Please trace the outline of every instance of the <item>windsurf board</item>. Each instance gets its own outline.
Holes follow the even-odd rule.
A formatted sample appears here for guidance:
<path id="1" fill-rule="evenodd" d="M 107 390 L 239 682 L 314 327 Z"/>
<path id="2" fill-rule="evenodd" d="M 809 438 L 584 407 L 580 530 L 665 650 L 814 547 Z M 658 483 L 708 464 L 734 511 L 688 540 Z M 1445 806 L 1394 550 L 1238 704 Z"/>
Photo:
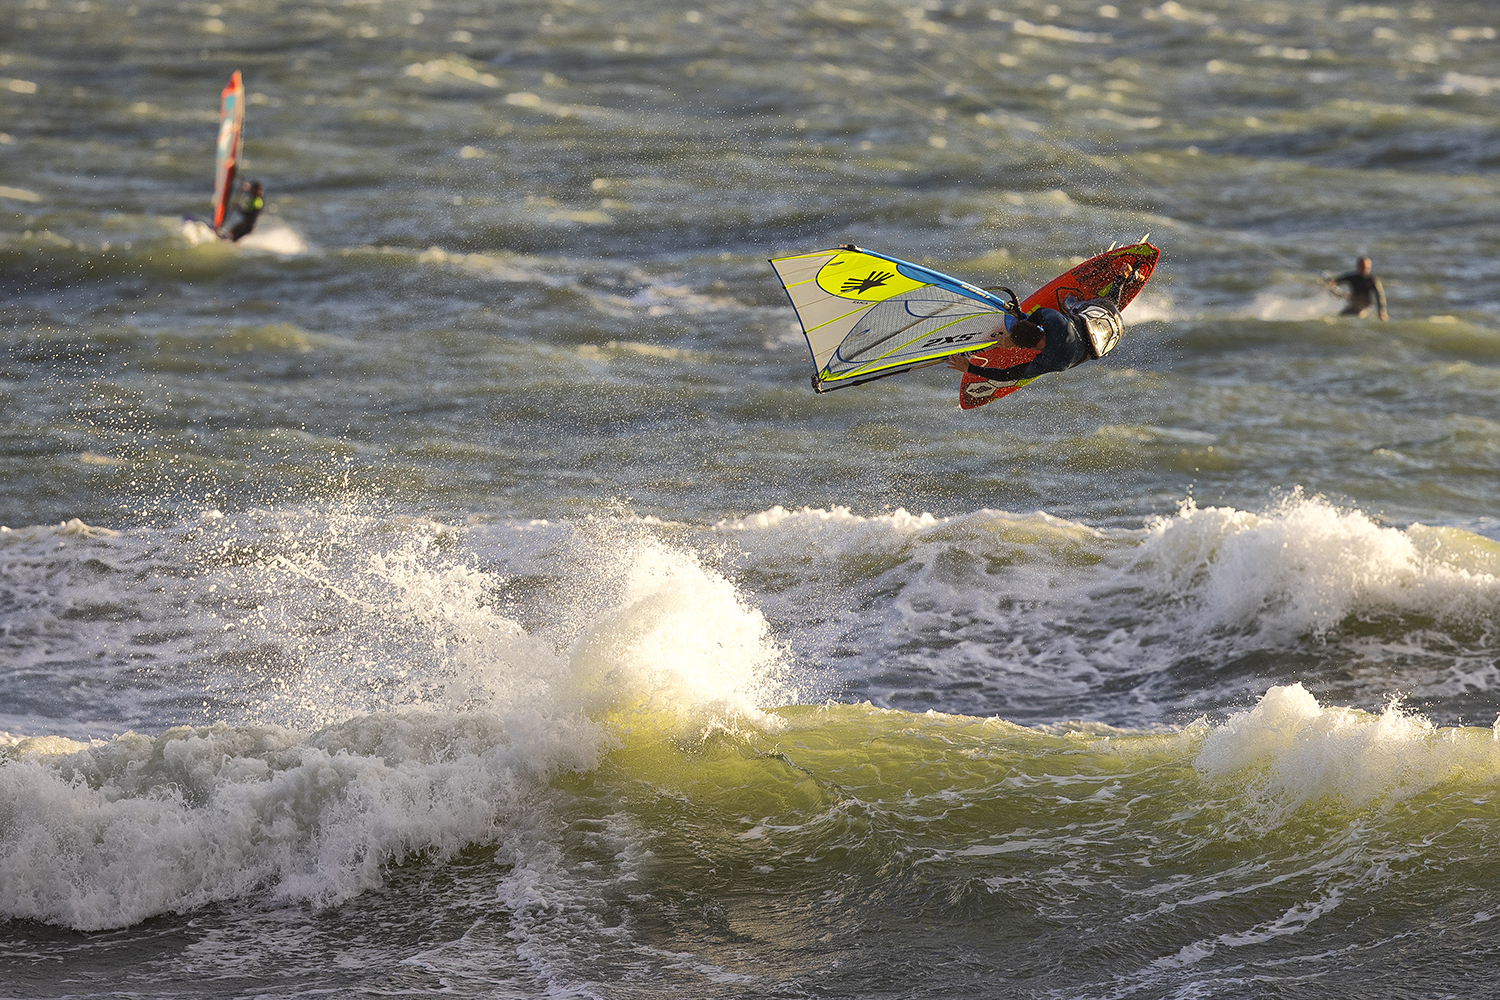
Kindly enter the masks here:
<path id="1" fill-rule="evenodd" d="M 1151 276 L 1159 256 L 1158 248 L 1144 242 L 1112 249 L 1082 262 L 1052 280 L 1022 301 L 1021 310 L 1025 315 L 1039 308 L 1062 310 L 1068 299 L 1089 299 L 1117 295 L 1117 306 L 1122 310 L 1132 301 Z M 1001 382 L 964 372 L 960 385 L 960 407 L 967 410 L 979 407 L 1014 392 L 1035 379 Z M 1014 347 L 989 346 L 971 354 L 971 363 L 990 368 L 1006 368 L 1027 363 L 1037 356 L 1039 350 Z M 1007 329 L 1014 318 L 1006 318 Z"/>

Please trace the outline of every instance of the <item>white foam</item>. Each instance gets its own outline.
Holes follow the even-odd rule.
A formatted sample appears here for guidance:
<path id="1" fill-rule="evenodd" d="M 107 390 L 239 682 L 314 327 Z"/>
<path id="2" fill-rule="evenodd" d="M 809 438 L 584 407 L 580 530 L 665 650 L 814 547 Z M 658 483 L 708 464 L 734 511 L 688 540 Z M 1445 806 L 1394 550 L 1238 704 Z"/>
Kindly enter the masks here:
<path id="1" fill-rule="evenodd" d="M 648 316 L 661 316 L 683 313 L 696 315 L 738 307 L 739 303 L 729 297 L 706 295 L 684 284 L 637 272 L 629 277 L 642 283 L 642 287 L 630 296 L 608 296 L 609 303 L 645 310 Z"/>
<path id="2" fill-rule="evenodd" d="M 801 529 L 811 526 L 838 525 L 848 527 L 872 526 L 881 532 L 908 533 L 933 526 L 939 522 L 931 513 L 912 515 L 903 508 L 884 514 L 869 516 L 854 515 L 849 507 L 838 506 L 828 509 L 804 507 L 793 511 L 778 505 L 767 510 L 740 518 L 721 520 L 716 526 L 717 530 L 732 531 L 765 530 L 786 526 Z"/>
<path id="3" fill-rule="evenodd" d="M 1500 546 L 1465 531 L 1414 524 L 1404 528 L 1381 525 L 1367 515 L 1294 490 L 1259 513 L 1228 507 L 1200 507 L 1188 497 L 1173 515 L 1149 518 L 1141 531 L 1099 530 L 1041 512 L 1021 513 L 986 510 L 945 518 L 899 510 L 862 516 L 845 507 L 788 509 L 781 506 L 715 524 L 714 533 L 731 538 L 759 571 L 795 573 L 814 584 L 834 571 L 827 564 L 845 559 L 919 570 L 955 547 L 968 553 L 1006 550 L 1005 576 L 994 566 L 979 583 L 992 589 L 1016 575 L 1045 584 L 1027 598 L 1063 606 L 1076 601 L 1097 604 L 1099 586 L 1148 587 L 1148 608 L 1171 602 L 1170 621 L 1198 633 L 1227 628 L 1246 628 L 1269 634 L 1322 634 L 1351 614 L 1418 613 L 1451 616 L 1485 615 L 1500 592 Z M 1139 436 L 1158 429 L 1106 428 L 1100 433 Z M 1080 562 L 1071 555 L 1081 545 L 1089 556 Z M 1157 434 L 1190 438 L 1176 431 Z"/>
<path id="4" fill-rule="evenodd" d="M 63 757 L 22 754 L 0 767 L 0 913 L 89 929 L 128 925 L 152 915 L 267 890 L 276 898 L 334 904 L 380 882 L 387 864 L 419 851 L 443 855 L 494 837 L 497 825 L 520 807 L 538 783 L 561 766 L 589 766 L 589 741 L 574 741 L 571 761 L 513 740 L 499 718 L 477 713 L 462 718 L 425 713 L 368 718 L 306 738 L 295 731 L 269 727 L 217 727 L 173 730 L 156 739 L 133 734 Z"/>
<path id="5" fill-rule="evenodd" d="M 1463 568 L 1429 553 L 1417 544 L 1424 529 L 1418 526 L 1408 530 L 1379 526 L 1361 512 L 1337 509 L 1323 500 L 1295 493 L 1263 515 L 1221 507 L 1200 508 L 1188 500 L 1173 517 L 1153 519 L 1136 558 L 1136 567 L 1152 576 L 1162 594 L 1192 603 L 1200 628 L 1246 628 L 1263 633 L 1324 633 L 1354 612 L 1421 612 L 1444 615 L 1471 614 L 1500 594 L 1500 578 Z"/>
<path id="6" fill-rule="evenodd" d="M 1250 317 L 1266 321 L 1304 321 L 1336 314 L 1341 307 L 1340 302 L 1328 295 L 1315 293 L 1290 295 L 1267 291 L 1258 294 L 1249 310 Z"/>
<path id="7" fill-rule="evenodd" d="M 420 852 L 445 857 L 468 844 L 515 840 L 520 871 L 547 870 L 547 782 L 556 773 L 594 768 L 603 749 L 642 728 L 676 737 L 718 727 L 779 724 L 759 710 L 794 695 L 785 685 L 786 662 L 762 615 L 693 552 L 646 538 L 577 538 L 545 526 L 509 525 L 512 534 L 534 530 L 547 539 L 538 556 L 577 572 L 548 595 L 548 605 L 572 602 L 591 623 L 574 642 L 533 635 L 497 610 L 495 574 L 478 568 L 466 541 L 487 537 L 424 521 L 389 521 L 350 515 L 218 514 L 171 533 L 200 571 L 184 575 L 206 607 L 225 590 L 224 627 L 207 611 L 177 621 L 218 636 L 222 648 L 274 649 L 293 669 L 265 694 L 234 709 L 226 691 L 217 692 L 232 722 L 170 730 L 158 737 L 130 733 L 94 744 L 54 736 L 8 737 L 0 756 L 0 914 L 90 929 L 129 925 L 152 915 L 255 894 L 319 905 L 334 904 L 381 882 L 388 866 Z M 133 547 L 156 548 L 150 539 L 88 530 L 82 523 L 8 533 L 12 551 L 54 552 L 60 537 L 115 547 L 108 557 L 124 561 Z M 271 678 L 223 666 L 207 681 L 262 690 Z M 570 543 L 595 560 L 560 558 Z"/>
<path id="8" fill-rule="evenodd" d="M 1169 293 L 1157 291 L 1144 291 L 1132 301 L 1121 314 L 1127 325 L 1157 321 L 1168 321 L 1180 318 L 1175 300 Z"/>
<path id="9" fill-rule="evenodd" d="M 558 705 L 558 690 L 566 691 L 567 662 L 495 609 L 490 598 L 496 579 L 474 567 L 470 558 L 449 553 L 459 536 L 443 525 L 419 520 L 393 526 L 373 518 L 343 514 L 326 520 L 313 516 L 294 535 L 274 530 L 264 536 L 257 518 L 245 514 L 233 521 L 205 520 L 205 547 L 234 553 L 254 545 L 257 561 L 214 572 L 229 587 L 256 595 L 256 607 L 231 622 L 241 644 L 276 648 L 300 668 L 246 712 L 243 720 L 309 728 L 338 723 L 358 715 L 412 708 L 457 712 L 467 707 L 518 713 L 526 720 Z"/>
<path id="10" fill-rule="evenodd" d="M 561 276 L 546 272 L 537 260 L 516 255 L 497 256 L 479 253 L 450 252 L 436 246 L 432 246 L 417 256 L 418 263 L 453 265 L 506 282 L 521 283 L 534 283 L 549 287 L 561 287 L 567 284 L 571 276 Z"/>
<path id="11" fill-rule="evenodd" d="M 694 555 L 644 540 L 623 553 L 626 565 L 621 600 L 574 645 L 571 655 L 577 683 L 586 691 L 592 711 L 628 711 L 636 722 L 652 715 L 728 725 L 743 717 L 761 726 L 775 726 L 778 721 L 760 712 L 760 707 L 796 698 L 784 685 L 785 657 L 772 641 L 763 614 L 747 605 L 726 578 L 702 565 Z"/>
<path id="12" fill-rule="evenodd" d="M 276 555 L 266 564 L 342 601 L 349 619 L 370 620 L 380 644 L 367 640 L 361 655 L 321 650 L 271 712 L 274 719 L 297 718 L 301 724 L 327 723 L 356 714 L 414 705 L 451 710 L 467 705 L 527 707 L 526 712 L 641 713 L 694 726 L 743 718 L 774 726 L 758 709 L 790 700 L 784 652 L 772 641 L 764 616 L 744 601 L 732 584 L 690 550 L 635 535 L 633 526 L 610 538 L 570 538 L 567 553 L 546 547 L 549 572 L 564 574 L 539 635 L 528 634 L 519 623 L 496 612 L 492 591 L 501 581 L 452 552 L 456 535 L 442 526 L 413 524 L 401 544 L 370 553 L 363 546 L 363 527 L 352 541 L 328 539 Z M 313 632 L 303 616 L 322 613 L 318 606 L 291 603 L 274 627 L 289 643 Z"/>
<path id="13" fill-rule="evenodd" d="M 201 220 L 185 218 L 181 222 L 181 231 L 183 236 L 191 246 L 208 245 L 217 245 L 221 242 L 211 226 Z"/>
<path id="14" fill-rule="evenodd" d="M 1254 709 L 1237 713 L 1207 736 L 1196 760 L 1197 766 L 1211 779 L 1221 780 L 1249 772 L 1257 807 L 1265 824 L 1280 824 L 1288 814 L 1310 800 L 1335 799 L 1355 809 L 1407 799 L 1457 777 L 1481 783 L 1500 775 L 1500 730 L 1441 729 L 1393 701 L 1378 715 L 1347 708 L 1324 708 L 1300 683 L 1270 688 Z"/>
<path id="15" fill-rule="evenodd" d="M 1500 91 L 1500 78 L 1485 77 L 1449 71 L 1444 74 L 1442 83 L 1437 88 L 1438 93 L 1449 94 L 1465 92 L 1487 97 L 1492 93 Z M 1494 38 L 1493 34 L 1484 37 Z"/>
<path id="16" fill-rule="evenodd" d="M 269 220 L 262 220 L 253 231 L 237 241 L 236 245 L 244 249 L 265 251 L 284 256 L 293 256 L 307 253 L 308 246 L 302 236 L 285 223 Z"/>
<path id="17" fill-rule="evenodd" d="M 1047 515 L 984 511 L 947 518 L 896 512 L 861 517 L 845 508 L 790 510 L 778 507 L 715 525 L 715 534 L 733 542 L 732 564 L 765 591 L 756 601 L 785 631 L 807 684 L 822 680 L 835 692 L 857 683 L 859 695 L 883 704 L 910 705 L 927 691 L 943 690 L 947 710 L 984 713 L 1071 711 L 1139 726 L 1160 720 L 1159 699 L 1181 698 L 1188 682 L 1175 680 L 1186 661 L 1236 663 L 1248 653 L 1332 640 L 1362 664 L 1405 655 L 1416 641 L 1405 634 L 1432 626 L 1457 634 L 1490 626 L 1500 588 L 1500 549 L 1481 537 L 1450 528 L 1382 526 L 1363 514 L 1295 493 L 1261 513 L 1185 502 L 1175 515 L 1152 519 L 1143 530 L 1097 529 Z M 1405 674 L 1407 689 L 1418 696 L 1444 696 L 1493 681 L 1495 667 L 1482 647 L 1461 639 L 1457 659 Z M 1204 674 L 1192 695 L 1209 704 L 1243 698 L 1258 682 L 1237 668 Z M 1358 697 L 1377 701 L 1390 691 L 1374 668 L 1360 674 Z M 1114 697 L 1104 690 L 1115 678 L 1132 678 L 1130 696 Z M 807 665 L 828 665 L 830 675 L 815 678 Z"/>
<path id="18" fill-rule="evenodd" d="M 798 699 L 790 664 L 765 615 L 704 555 L 677 541 L 693 529 L 624 517 L 578 527 L 534 522 L 455 527 L 419 520 L 321 512 L 210 513 L 170 532 L 100 532 L 78 522 L 4 534 L 13 583 L 28 586 L 29 622 L 86 594 L 46 589 L 73 560 L 130 569 L 81 584 L 131 611 L 124 626 L 103 617 L 81 637 L 117 649 L 161 619 L 190 632 L 178 645 L 156 640 L 155 683 L 185 685 L 176 697 L 195 707 L 212 686 L 220 724 L 91 744 L 38 734 L 0 749 L 0 912 L 81 927 L 119 926 L 159 913 L 257 893 L 317 903 L 336 902 L 379 882 L 386 866 L 417 851 L 441 855 L 472 842 L 516 842 L 518 871 L 548 872 L 546 794 L 536 794 L 552 774 L 593 767 L 604 748 L 634 739 L 695 738 L 720 727 L 778 727 L 764 709 Z M 939 634 L 946 640 L 898 654 L 945 679 L 967 669 L 1033 698 L 1086 696 L 1102 674 L 1171 662 L 1217 630 L 1324 632 L 1350 614 L 1418 609 L 1439 615 L 1493 607 L 1495 555 L 1448 530 L 1380 527 L 1363 515 L 1298 495 L 1262 514 L 1190 504 L 1140 531 L 1101 531 L 1039 513 L 978 512 L 960 517 L 778 508 L 715 525 L 702 548 L 779 583 L 756 602 L 813 619 L 794 636 L 819 638 L 811 662 L 849 646 L 877 671 L 914 634 Z M 1377 716 L 1320 707 L 1305 690 L 1276 689 L 1206 738 L 1198 764 L 1212 780 L 1250 781 L 1271 815 L 1330 794 L 1356 802 L 1386 802 L 1438 782 L 1455 768 L 1495 768 L 1492 733 L 1449 735 L 1394 707 Z M 198 660 L 204 648 L 256 653 L 239 665 Z"/>
<path id="19" fill-rule="evenodd" d="M 1088 592 L 1101 582 L 1095 565 L 1122 541 L 1095 529 L 1039 512 L 1021 514 L 988 510 L 947 518 L 901 510 L 861 517 L 844 508 L 787 510 L 780 507 L 716 525 L 716 533 L 731 538 L 747 571 L 776 582 L 773 591 L 759 599 L 778 619 L 795 623 L 789 633 L 801 665 L 837 663 L 837 674 L 807 676 L 809 685 L 821 681 L 833 689 L 850 681 L 861 681 L 863 696 L 886 701 L 892 673 L 911 676 L 907 693 L 928 683 L 946 687 L 955 678 L 982 677 L 986 690 L 1014 689 L 1030 699 L 1085 693 L 1101 667 L 1122 655 L 1116 635 L 1085 638 L 1068 623 L 1092 620 L 1100 605 Z M 949 703 L 949 710 L 986 712 L 995 710 L 983 703 Z"/>
<path id="20" fill-rule="evenodd" d="M 8 734 L 0 734 L 0 744 L 10 748 L 9 755 L 18 758 L 25 756 L 41 756 L 73 753 L 87 749 L 90 743 L 74 740 L 60 736 L 19 737 Z"/>
<path id="21" fill-rule="evenodd" d="M 193 246 L 234 246 L 245 249 L 265 251 L 284 256 L 295 256 L 307 252 L 308 247 L 304 239 L 288 225 L 280 222 L 267 220 L 263 221 L 250 233 L 232 244 L 228 244 L 221 240 L 210 225 L 198 219 L 184 218 L 181 224 L 182 236 Z"/>

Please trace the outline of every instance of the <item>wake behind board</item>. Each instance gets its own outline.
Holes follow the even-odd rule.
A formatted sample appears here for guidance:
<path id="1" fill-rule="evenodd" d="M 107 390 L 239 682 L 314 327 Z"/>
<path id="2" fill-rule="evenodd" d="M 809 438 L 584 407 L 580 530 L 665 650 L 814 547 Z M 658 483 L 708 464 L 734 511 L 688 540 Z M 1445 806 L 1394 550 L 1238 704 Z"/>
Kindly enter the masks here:
<path id="1" fill-rule="evenodd" d="M 1005 316 L 1013 314 L 1015 303 L 962 280 L 922 266 L 850 245 L 770 260 L 798 316 L 814 362 L 813 389 L 820 393 L 939 363 L 946 357 L 991 346 Z"/>
<path id="2" fill-rule="evenodd" d="M 190 215 L 183 215 L 181 222 L 181 233 L 190 246 L 196 247 L 204 244 L 224 242 L 206 220 Z"/>
<path id="3" fill-rule="evenodd" d="M 1147 242 L 1113 249 L 1084 261 L 1060 275 L 1026 298 L 1021 304 L 1021 311 L 1027 314 L 1038 308 L 1061 310 L 1069 298 L 1090 299 L 1113 294 L 1118 283 L 1118 307 L 1122 310 L 1129 304 L 1151 276 L 1159 256 L 1159 250 Z M 1001 382 L 966 373 L 961 378 L 959 398 L 961 409 L 974 409 L 1013 392 L 1035 379 Z M 1039 350 L 1010 347 L 994 347 L 974 352 L 972 363 L 989 368 L 1004 368 L 1027 363 L 1038 355 Z"/>
<path id="4" fill-rule="evenodd" d="M 212 229 L 217 233 L 223 226 L 234 191 L 234 182 L 242 155 L 245 94 L 240 71 L 235 70 L 221 94 L 220 123 L 216 147 L 215 184 L 212 206 Z"/>

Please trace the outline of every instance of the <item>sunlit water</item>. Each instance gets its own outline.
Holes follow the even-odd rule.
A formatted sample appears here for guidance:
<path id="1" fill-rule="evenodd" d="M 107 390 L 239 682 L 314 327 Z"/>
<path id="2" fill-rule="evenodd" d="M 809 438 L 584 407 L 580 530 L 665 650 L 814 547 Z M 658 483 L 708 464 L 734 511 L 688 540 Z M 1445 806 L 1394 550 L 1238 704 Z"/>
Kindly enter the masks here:
<path id="1" fill-rule="evenodd" d="M 139 3 L 10 0 L 0 14 L 0 805 L 0 994 L 20 996 L 298 996 L 1257 997 L 1478 996 L 1499 961 L 1500 439 L 1500 22 L 1491 3 L 946 4 L 537 2 Z M 1163 256 L 1116 353 L 973 413 L 958 410 L 956 378 L 936 369 L 815 396 L 806 345 L 766 258 L 850 241 L 1024 293 L 1084 257 L 1149 234 Z M 182 218 L 208 211 L 218 91 L 236 67 L 247 80 L 246 170 L 267 183 L 268 213 L 239 246 L 196 240 Z M 1366 253 L 1385 284 L 1392 320 L 1341 318 L 1323 283 Z"/>

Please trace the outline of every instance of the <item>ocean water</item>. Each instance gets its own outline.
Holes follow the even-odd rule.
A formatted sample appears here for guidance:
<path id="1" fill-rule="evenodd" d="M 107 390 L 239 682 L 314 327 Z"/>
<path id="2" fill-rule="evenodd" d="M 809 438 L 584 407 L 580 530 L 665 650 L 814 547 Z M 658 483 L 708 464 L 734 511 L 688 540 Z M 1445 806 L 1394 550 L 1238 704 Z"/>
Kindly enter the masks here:
<path id="1" fill-rule="evenodd" d="M 560 997 L 1431 998 L 1493 995 L 1500 943 L 1500 23 L 1494 3 L 1228 0 L 1133 4 L 844 0 L 297 0 L 0 0 L 0 997 Z M 1080 259 L 1149 234 L 1163 256 L 1115 354 L 966 414 L 950 372 L 932 369 L 818 396 L 798 326 L 766 258 L 852 241 L 1024 294 Z M 246 171 L 267 184 L 268 213 L 241 245 L 194 244 L 181 218 L 208 210 L 219 89 L 235 68 L 247 81 Z M 1322 282 L 1368 253 L 1389 295 L 1391 320 L 1344 318 Z"/>

